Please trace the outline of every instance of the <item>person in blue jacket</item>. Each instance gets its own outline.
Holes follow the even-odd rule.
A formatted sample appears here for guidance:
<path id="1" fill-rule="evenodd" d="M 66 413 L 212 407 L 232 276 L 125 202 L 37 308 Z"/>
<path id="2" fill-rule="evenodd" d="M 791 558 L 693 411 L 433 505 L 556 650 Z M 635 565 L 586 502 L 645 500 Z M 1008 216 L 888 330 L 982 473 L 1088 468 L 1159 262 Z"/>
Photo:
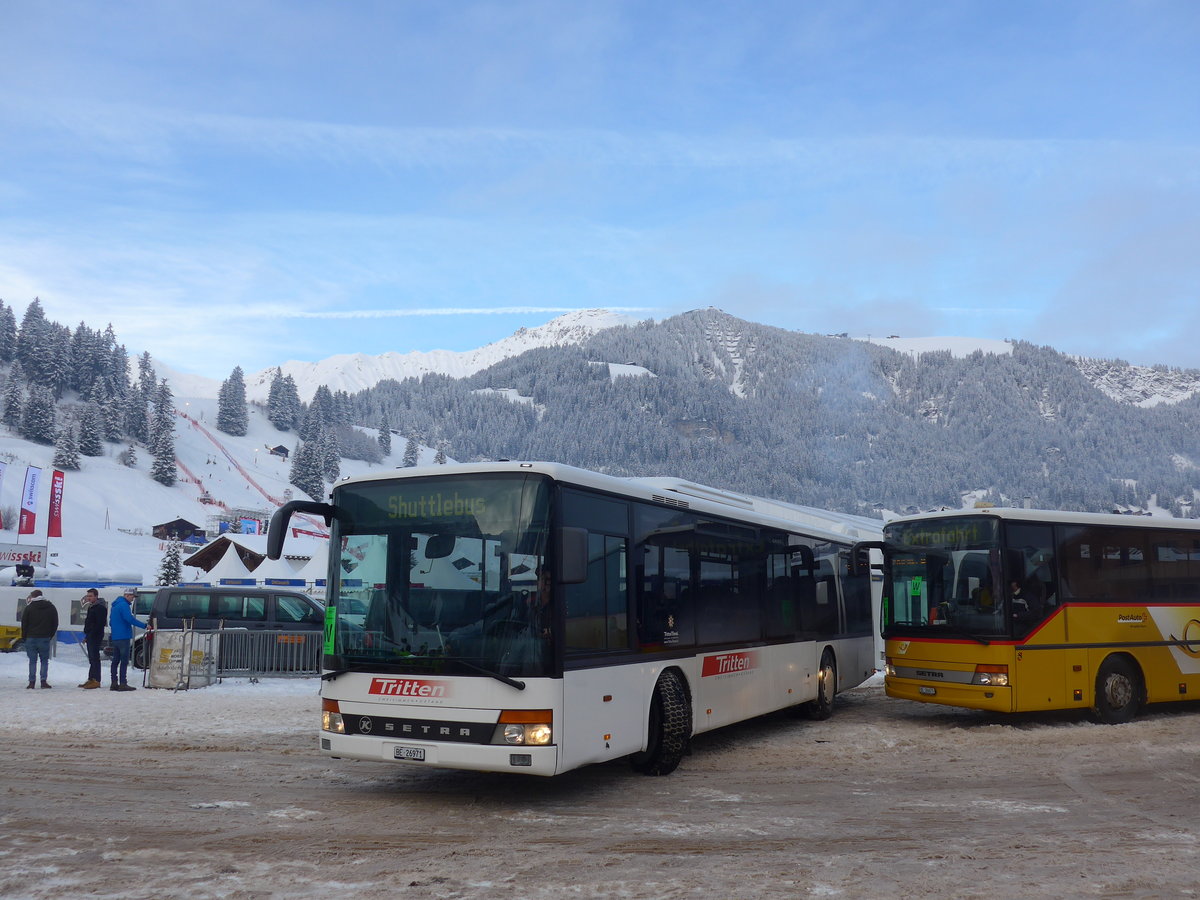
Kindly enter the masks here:
<path id="1" fill-rule="evenodd" d="M 110 691 L 131 691 L 137 689 L 127 683 L 127 670 L 130 658 L 133 629 L 133 625 L 145 629 L 147 625 L 134 617 L 132 610 L 132 604 L 136 597 L 136 589 L 127 587 L 122 596 L 113 601 L 109 621 L 112 652 Z"/>

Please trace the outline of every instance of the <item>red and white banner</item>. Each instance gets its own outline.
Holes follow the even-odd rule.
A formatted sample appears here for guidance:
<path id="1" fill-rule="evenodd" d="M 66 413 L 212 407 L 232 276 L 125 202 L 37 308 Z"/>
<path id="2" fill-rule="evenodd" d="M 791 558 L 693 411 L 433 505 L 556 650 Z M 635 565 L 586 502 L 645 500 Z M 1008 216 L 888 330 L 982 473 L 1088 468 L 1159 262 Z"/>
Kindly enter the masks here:
<path id="1" fill-rule="evenodd" d="M 0 488 L 2 488 L 3 481 L 6 471 L 7 467 L 7 463 L 3 462 L 0 462 Z M 2 516 L 0 516 L 0 528 L 3 528 Z"/>
<path id="2" fill-rule="evenodd" d="M 55 469 L 52 474 L 47 537 L 62 537 L 62 505 L 65 475 L 63 471 Z"/>
<path id="3" fill-rule="evenodd" d="M 41 469 L 37 467 L 29 466 L 26 472 L 18 530 L 18 535 L 35 533 L 38 493 L 39 489 Z"/>

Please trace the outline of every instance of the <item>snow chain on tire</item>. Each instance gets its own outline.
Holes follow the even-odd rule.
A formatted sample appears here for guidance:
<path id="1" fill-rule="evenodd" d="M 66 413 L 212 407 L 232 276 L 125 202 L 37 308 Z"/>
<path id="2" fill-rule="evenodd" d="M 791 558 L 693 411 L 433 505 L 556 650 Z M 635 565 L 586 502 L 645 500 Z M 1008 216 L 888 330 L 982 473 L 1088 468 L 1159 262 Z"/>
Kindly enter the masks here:
<path id="1" fill-rule="evenodd" d="M 679 673 L 675 670 L 666 670 L 661 675 L 656 685 L 651 708 L 647 751 L 634 756 L 633 762 L 634 768 L 643 774 L 659 776 L 668 774 L 676 768 L 687 750 L 692 730 L 691 705 Z"/>

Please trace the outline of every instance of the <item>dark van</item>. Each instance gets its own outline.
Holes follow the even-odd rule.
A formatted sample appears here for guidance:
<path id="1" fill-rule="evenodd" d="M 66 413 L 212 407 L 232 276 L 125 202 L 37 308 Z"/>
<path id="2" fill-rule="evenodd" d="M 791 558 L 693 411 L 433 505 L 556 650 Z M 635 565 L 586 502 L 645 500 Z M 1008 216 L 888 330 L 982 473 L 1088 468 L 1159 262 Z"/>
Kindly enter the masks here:
<path id="1" fill-rule="evenodd" d="M 324 609 L 305 594 L 294 591 L 231 586 L 213 587 L 182 586 L 159 588 L 155 594 L 147 615 L 153 628 L 171 630 L 186 626 L 200 630 L 235 629 L 322 632 L 324 625 Z M 145 668 L 144 639 L 139 636 L 135 642 L 133 659 L 135 666 Z"/>

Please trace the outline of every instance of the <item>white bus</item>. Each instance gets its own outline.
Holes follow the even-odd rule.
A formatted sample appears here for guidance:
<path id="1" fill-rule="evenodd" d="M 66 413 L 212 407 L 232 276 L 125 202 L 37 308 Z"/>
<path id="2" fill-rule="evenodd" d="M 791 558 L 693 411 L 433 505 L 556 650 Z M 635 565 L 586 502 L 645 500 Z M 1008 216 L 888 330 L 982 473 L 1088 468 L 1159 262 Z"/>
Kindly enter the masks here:
<path id="1" fill-rule="evenodd" d="M 741 496 L 682 481 L 616 478 L 547 462 L 504 462 L 409 468 L 340 481 L 329 504 L 292 500 L 272 518 L 268 555 L 278 559 L 293 511 L 324 515 L 332 528 L 323 664 L 321 748 L 332 757 L 395 761 L 429 767 L 555 775 L 587 764 L 629 756 L 637 770 L 666 775 L 678 765 L 692 735 L 787 707 L 802 706 L 819 719 L 831 714 L 836 692 L 858 685 L 875 671 L 870 566 L 849 567 L 854 542 L 879 539 L 881 523 Z"/>

